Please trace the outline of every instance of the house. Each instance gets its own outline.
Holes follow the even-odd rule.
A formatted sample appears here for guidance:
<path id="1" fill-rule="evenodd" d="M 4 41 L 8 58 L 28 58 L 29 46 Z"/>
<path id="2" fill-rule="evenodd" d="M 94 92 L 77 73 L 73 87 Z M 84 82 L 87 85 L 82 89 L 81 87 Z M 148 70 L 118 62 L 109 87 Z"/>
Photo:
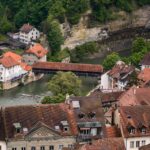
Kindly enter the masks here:
<path id="1" fill-rule="evenodd" d="M 22 56 L 23 58 L 23 62 L 24 62 L 29 65 L 31 65 L 37 62 L 46 62 L 47 58 L 46 56 L 48 52 L 41 44 L 37 43 L 36 44 L 32 46 L 27 50 L 26 50 Z"/>
<path id="2" fill-rule="evenodd" d="M 26 72 L 24 69 L 23 70 L 19 63 L 10 56 L 6 57 L 7 56 L 2 56 L 4 57 L 0 58 L 0 82 L 15 81 L 21 78 Z"/>
<path id="3" fill-rule="evenodd" d="M 101 106 L 101 101 L 100 103 L 99 99 L 92 97 L 71 97 L 66 100 L 66 103 L 68 103 L 72 109 L 73 109 L 77 126 L 78 130 L 77 142 L 82 143 L 88 142 L 94 140 L 102 138 L 106 136 L 105 129 L 105 123 L 103 109 Z"/>
<path id="4" fill-rule="evenodd" d="M 144 57 L 140 63 L 141 69 L 142 70 L 146 68 L 150 68 L 150 53 L 147 53 Z"/>
<path id="5" fill-rule="evenodd" d="M 150 68 L 145 68 L 142 70 L 141 71 L 138 76 L 139 82 L 140 83 L 140 87 L 150 87 Z"/>
<path id="6" fill-rule="evenodd" d="M 29 24 L 24 24 L 20 29 L 19 34 L 19 38 L 20 42 L 27 44 L 27 45 L 32 44 L 32 42 L 36 40 L 40 37 L 40 33 L 36 28 Z"/>
<path id="7" fill-rule="evenodd" d="M 127 91 L 122 94 L 119 99 L 118 105 L 121 106 L 128 106 L 143 105 L 150 105 L 150 88 L 139 88 L 133 87 L 131 88 Z"/>
<path id="8" fill-rule="evenodd" d="M 124 141 L 126 149 L 127 150 L 139 150 L 140 147 L 145 145 L 150 144 L 150 128 L 149 124 L 150 120 L 150 106 L 122 106 L 124 107 L 120 107 L 119 111 L 120 115 L 119 114 L 120 120 L 120 126 L 123 139 L 124 137 Z"/>
<path id="9" fill-rule="evenodd" d="M 122 61 L 118 61 L 114 67 L 110 70 L 105 73 L 101 76 L 101 82 L 100 84 L 101 90 L 105 91 L 120 90 L 124 90 L 128 84 L 130 76 L 131 76 L 131 74 L 135 72 L 135 67 L 131 65 L 127 65 L 123 62 Z"/>
<path id="10" fill-rule="evenodd" d="M 4 53 L 2 57 L 1 55 L 0 62 L 0 85 L 1 89 L 9 89 L 17 86 L 21 83 L 20 82 L 24 76 L 28 74 L 29 71 L 31 71 L 31 67 L 26 64 L 22 62 L 22 57 L 19 55 L 9 51 L 5 53 Z"/>
<path id="11" fill-rule="evenodd" d="M 76 133 L 77 130 L 73 120 L 71 111 L 67 105 L 63 104 L 53 104 L 51 105 L 35 105 L 21 106 L 7 107 L 2 109 L 2 114 L 5 134 L 5 138 L 7 141 L 7 150 L 48 150 L 46 149 L 52 150 L 56 149 L 57 150 L 62 150 L 63 147 L 71 147 L 75 144 L 76 140 L 75 135 L 76 137 L 77 131 Z"/>

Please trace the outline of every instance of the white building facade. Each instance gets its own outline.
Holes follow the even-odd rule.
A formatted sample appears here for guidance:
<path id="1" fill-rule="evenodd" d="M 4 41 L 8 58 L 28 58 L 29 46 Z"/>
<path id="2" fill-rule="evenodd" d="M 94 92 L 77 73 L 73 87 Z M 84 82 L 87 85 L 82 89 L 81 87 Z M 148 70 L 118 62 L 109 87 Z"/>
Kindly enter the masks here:
<path id="1" fill-rule="evenodd" d="M 24 24 L 21 28 L 19 34 L 19 40 L 23 43 L 24 43 L 28 45 L 28 44 L 32 44 L 33 41 L 37 40 L 40 36 L 40 32 L 34 27 L 29 24 Z"/>

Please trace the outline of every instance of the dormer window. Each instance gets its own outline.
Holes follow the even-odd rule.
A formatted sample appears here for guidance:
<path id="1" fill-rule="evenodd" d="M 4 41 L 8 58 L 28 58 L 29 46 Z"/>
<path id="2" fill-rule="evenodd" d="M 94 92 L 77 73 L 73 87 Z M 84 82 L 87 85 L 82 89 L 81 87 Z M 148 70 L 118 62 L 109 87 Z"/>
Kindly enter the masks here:
<path id="1" fill-rule="evenodd" d="M 13 125 L 16 131 L 16 133 L 20 133 L 21 131 L 21 124 L 19 123 L 14 123 Z"/>
<path id="2" fill-rule="evenodd" d="M 65 132 L 69 131 L 69 126 L 68 121 L 61 121 L 61 126 L 63 131 Z"/>
<path id="3" fill-rule="evenodd" d="M 85 114 L 81 113 L 77 115 L 79 116 L 78 117 L 81 119 L 85 117 Z"/>
<path id="4" fill-rule="evenodd" d="M 146 128 L 144 126 L 141 130 L 142 134 L 146 134 Z"/>
<path id="5" fill-rule="evenodd" d="M 133 126 L 129 125 L 128 126 L 127 128 L 130 134 L 135 134 L 135 128 Z"/>
<path id="6" fill-rule="evenodd" d="M 96 114 L 95 112 L 90 112 L 88 115 L 89 118 L 95 118 Z"/>
<path id="7" fill-rule="evenodd" d="M 130 134 L 135 134 L 135 129 L 133 128 L 130 129 Z"/>

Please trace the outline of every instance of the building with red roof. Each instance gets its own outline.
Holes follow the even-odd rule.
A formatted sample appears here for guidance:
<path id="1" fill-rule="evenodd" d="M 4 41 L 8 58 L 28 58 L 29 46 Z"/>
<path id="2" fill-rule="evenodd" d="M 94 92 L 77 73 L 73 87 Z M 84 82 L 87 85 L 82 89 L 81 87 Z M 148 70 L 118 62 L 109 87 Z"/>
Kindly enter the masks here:
<path id="1" fill-rule="evenodd" d="M 4 89 L 8 89 L 16 86 L 20 83 L 18 82 L 17 81 L 21 80 L 24 76 L 25 75 L 32 69 L 31 67 L 26 64 L 27 63 L 22 62 L 22 57 L 19 55 L 9 51 L 5 53 L 3 54 L 5 55 L 1 56 L 0 61 L 0 76 L 1 88 Z"/>
<path id="2" fill-rule="evenodd" d="M 124 137 L 125 146 L 127 150 L 139 150 L 139 148 L 145 145 L 150 144 L 150 123 L 150 106 L 123 106 L 125 107 L 120 107 L 119 111 L 120 115 L 119 114 L 120 120 L 120 126 L 123 139 Z"/>
<path id="3" fill-rule="evenodd" d="M 124 62 L 120 61 L 118 61 L 114 67 L 110 70 L 105 73 L 101 76 L 101 89 L 106 91 L 115 90 L 123 90 L 127 87 L 129 79 L 130 79 L 131 74 L 135 72 L 136 71 L 134 66 L 125 64 Z"/>
<path id="4" fill-rule="evenodd" d="M 31 65 L 37 62 L 45 62 L 47 60 L 46 57 L 46 56 L 48 52 L 49 51 L 45 49 L 41 44 L 37 43 L 36 44 L 32 46 L 27 50 L 25 52 L 22 56 L 23 57 L 23 61 L 29 65 Z"/>
<path id="5" fill-rule="evenodd" d="M 28 44 L 26 45 L 31 44 L 32 44 L 33 41 L 37 40 L 40 36 L 40 32 L 34 27 L 28 23 L 29 24 L 25 24 L 20 28 L 19 35 L 19 40 L 23 43 Z"/>

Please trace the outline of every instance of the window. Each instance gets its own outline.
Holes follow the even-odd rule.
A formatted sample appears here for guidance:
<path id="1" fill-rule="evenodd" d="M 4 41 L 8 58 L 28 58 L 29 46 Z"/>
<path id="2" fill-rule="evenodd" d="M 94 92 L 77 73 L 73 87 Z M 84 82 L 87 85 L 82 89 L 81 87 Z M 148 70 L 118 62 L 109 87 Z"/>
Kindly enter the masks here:
<path id="1" fill-rule="evenodd" d="M 144 140 L 142 140 L 142 146 L 146 145 L 146 141 Z"/>
<path id="2" fill-rule="evenodd" d="M 17 150 L 17 148 L 12 148 L 12 150 Z"/>
<path id="3" fill-rule="evenodd" d="M 32 150 L 36 150 L 36 147 L 32 146 L 31 149 Z"/>
<path id="4" fill-rule="evenodd" d="M 140 141 L 136 141 L 136 146 L 137 148 L 140 147 Z"/>
<path id="5" fill-rule="evenodd" d="M 24 147 L 22 147 L 21 150 L 26 150 L 26 148 Z"/>
<path id="6" fill-rule="evenodd" d="M 85 129 L 87 130 L 81 130 L 80 132 L 81 134 L 86 135 L 90 134 L 90 129 Z"/>
<path id="7" fill-rule="evenodd" d="M 134 148 L 134 141 L 131 141 L 130 144 L 130 148 Z"/>
<path id="8" fill-rule="evenodd" d="M 42 146 L 41 145 L 40 150 L 45 150 L 45 148 L 46 147 Z"/>
<path id="9" fill-rule="evenodd" d="M 49 150 L 54 150 L 54 146 L 52 145 L 50 145 L 49 148 Z"/>
<path id="10" fill-rule="evenodd" d="M 64 145 L 59 145 L 59 150 L 62 150 L 63 146 Z"/>
<path id="11" fill-rule="evenodd" d="M 141 132 L 142 130 L 142 134 L 145 134 L 146 132 L 146 128 L 142 128 Z"/>
<path id="12" fill-rule="evenodd" d="M 133 128 L 130 129 L 130 134 L 135 134 L 135 129 Z"/>

